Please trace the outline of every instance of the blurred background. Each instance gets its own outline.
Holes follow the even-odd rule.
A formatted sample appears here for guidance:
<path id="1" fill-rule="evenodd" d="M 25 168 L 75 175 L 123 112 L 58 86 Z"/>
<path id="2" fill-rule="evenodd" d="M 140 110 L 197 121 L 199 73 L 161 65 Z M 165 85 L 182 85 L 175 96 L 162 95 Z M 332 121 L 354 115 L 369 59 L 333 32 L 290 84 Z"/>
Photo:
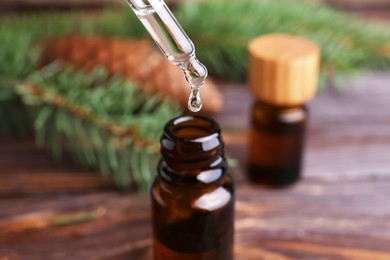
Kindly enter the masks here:
<path id="1" fill-rule="evenodd" d="M 15 1 L 7 0 L 2 0 L 1 3 L 2 8 L 0 12 L 4 13 L 29 11 L 62 8 L 63 10 L 67 9 L 88 8 L 94 9 L 95 8 L 99 8 L 105 5 L 123 5 L 123 1 L 117 0 L 110 1 L 106 0 L 91 1 L 87 0 L 83 1 L 79 0 L 61 1 L 57 1 L 55 2 L 47 0 L 13 0 Z M 388 20 L 388 11 L 387 11 L 389 3 L 385 0 L 354 0 L 356 1 L 348 0 L 313 0 L 310 2 L 322 3 L 326 3 L 339 8 L 353 12 L 358 12 L 367 17 L 371 17 L 377 19 L 383 18 Z M 168 0 L 167 3 L 171 4 L 185 2 L 182 0 Z"/>
<path id="2" fill-rule="evenodd" d="M 204 106 L 202 113 L 213 117 L 221 124 L 232 173 L 237 184 L 235 259 L 390 259 L 390 205 L 387 198 L 390 194 L 390 73 L 390 0 L 373 0 L 253 1 L 192 1 L 166 0 L 173 12 L 194 43 L 199 59 L 209 68 L 210 76 L 202 93 Z M 185 111 L 189 90 L 181 72 L 165 60 L 125 1 L 87 0 L 52 1 L 44 0 L 0 0 L 0 209 L 0 259 L 151 259 L 151 235 L 148 190 L 155 176 L 159 152 L 159 137 L 165 122 Z M 249 184 L 244 174 L 248 153 L 250 109 L 254 100 L 247 89 L 246 79 L 248 70 L 247 44 L 253 38 L 270 33 L 287 33 L 310 39 L 322 49 L 318 96 L 310 103 L 310 122 L 308 127 L 303 179 L 297 185 L 281 190 L 267 189 Z"/>

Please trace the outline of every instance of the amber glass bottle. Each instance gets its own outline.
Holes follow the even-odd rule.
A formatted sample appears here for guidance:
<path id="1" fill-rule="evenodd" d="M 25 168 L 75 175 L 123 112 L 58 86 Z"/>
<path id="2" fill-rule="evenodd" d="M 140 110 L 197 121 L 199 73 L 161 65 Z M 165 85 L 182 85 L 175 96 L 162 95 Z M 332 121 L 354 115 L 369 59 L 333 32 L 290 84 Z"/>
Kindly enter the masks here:
<path id="1" fill-rule="evenodd" d="M 154 245 L 154 259 L 159 260 L 228 260 L 233 258 L 232 252 L 233 242 L 234 193 L 232 179 L 226 172 L 227 167 L 224 155 L 224 146 L 218 124 L 209 118 L 197 116 L 182 116 L 167 123 L 161 140 L 161 151 L 162 157 L 159 164 L 157 177 L 151 191 L 153 219 Z"/>
<path id="2" fill-rule="evenodd" d="M 308 114 L 305 104 L 315 95 L 317 83 L 320 55 L 319 48 L 313 43 L 305 39 L 289 35 L 275 34 L 257 38 L 251 41 L 249 45 L 250 62 L 249 71 L 249 83 L 250 89 L 256 100 L 252 110 L 251 122 L 249 159 L 247 173 L 252 182 L 273 186 L 285 186 L 293 183 L 300 178 L 305 136 L 305 130 Z"/>

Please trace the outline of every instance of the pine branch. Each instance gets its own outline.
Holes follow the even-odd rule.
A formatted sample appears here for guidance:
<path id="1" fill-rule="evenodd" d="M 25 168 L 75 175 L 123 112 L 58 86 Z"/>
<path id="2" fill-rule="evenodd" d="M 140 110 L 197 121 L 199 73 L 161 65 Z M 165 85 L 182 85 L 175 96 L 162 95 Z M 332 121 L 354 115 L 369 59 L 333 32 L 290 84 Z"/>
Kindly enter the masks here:
<path id="1" fill-rule="evenodd" d="M 55 63 L 42 69 L 37 69 L 41 53 L 39 43 L 42 38 L 76 32 L 87 34 L 93 33 L 96 28 L 94 19 L 87 18 L 80 26 L 76 27 L 82 19 L 82 14 L 62 15 L 54 14 L 16 18 L 12 17 L 4 19 L 0 25 L 0 37 L 2 41 L 0 56 L 4 62 L 0 62 L 0 116 L 4 115 L 0 123 L 0 134 L 5 135 L 25 129 L 33 129 L 38 144 L 49 148 L 55 158 L 60 159 L 63 151 L 68 151 L 80 164 L 97 168 L 103 174 L 111 174 L 119 187 L 136 186 L 141 189 L 147 189 L 154 177 L 158 156 L 158 141 L 164 122 L 180 113 L 178 108 L 167 100 L 162 100 L 143 91 L 138 87 L 117 77 L 108 78 L 105 70 L 97 69 L 90 73 L 83 73 L 70 68 L 64 68 Z"/>
<path id="2" fill-rule="evenodd" d="M 13 91 L 22 98 L 23 103 L 29 106 L 29 111 L 38 111 L 32 115 L 37 143 L 50 149 L 55 158 L 60 159 L 63 150 L 68 151 L 78 163 L 99 169 L 102 174 L 112 174 L 117 184 L 121 187 L 136 185 L 142 189 L 146 189 L 150 184 L 154 176 L 159 153 L 158 134 L 162 132 L 163 124 L 172 117 L 178 114 L 179 110 L 170 103 L 147 94 L 129 83 L 117 78 L 108 79 L 103 69 L 96 69 L 89 75 L 53 64 L 32 74 L 28 79 L 28 83 L 20 82 L 12 85 Z"/>

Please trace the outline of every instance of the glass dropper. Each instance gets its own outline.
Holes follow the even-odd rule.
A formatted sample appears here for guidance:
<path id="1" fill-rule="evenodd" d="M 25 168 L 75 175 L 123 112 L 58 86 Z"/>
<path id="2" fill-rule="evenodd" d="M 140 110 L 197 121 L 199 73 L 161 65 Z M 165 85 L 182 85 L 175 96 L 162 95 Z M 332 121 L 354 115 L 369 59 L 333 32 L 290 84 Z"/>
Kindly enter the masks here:
<path id="1" fill-rule="evenodd" d="M 168 61 L 177 66 L 183 71 L 184 75 L 192 90 L 188 103 L 188 107 L 191 111 L 196 112 L 200 111 L 202 104 L 200 97 L 199 88 L 203 85 L 208 73 L 206 67 L 196 58 L 194 45 L 163 0 L 127 0 L 128 3 L 151 36 L 168 60 Z"/>

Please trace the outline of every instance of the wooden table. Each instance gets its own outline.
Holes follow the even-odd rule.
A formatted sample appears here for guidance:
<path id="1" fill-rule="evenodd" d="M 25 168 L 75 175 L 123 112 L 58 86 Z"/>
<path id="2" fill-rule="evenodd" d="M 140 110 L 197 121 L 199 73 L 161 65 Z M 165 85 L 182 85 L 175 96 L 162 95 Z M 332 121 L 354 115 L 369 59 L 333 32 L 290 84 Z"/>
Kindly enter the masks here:
<path id="1" fill-rule="evenodd" d="M 243 174 L 247 149 L 247 137 L 248 117 L 251 98 L 244 87 L 222 85 L 227 107 L 217 118 L 223 127 L 228 155 L 239 160 L 239 165 L 234 171 L 237 185 L 235 253 L 237 259 L 269 259 L 276 260 L 299 259 L 339 259 L 390 260 L 390 76 L 383 73 L 369 73 L 351 83 L 346 92 L 328 91 L 317 98 L 310 104 L 311 116 L 305 161 L 304 180 L 289 189 L 272 190 L 250 185 L 246 181 Z M 122 193 L 115 190 L 110 179 L 100 177 L 91 170 L 74 166 L 68 161 L 54 163 L 46 152 L 36 149 L 32 140 L 0 140 L 0 260 L 17 259 L 150 259 L 151 232 L 149 202 L 148 197 L 131 193 Z"/>

